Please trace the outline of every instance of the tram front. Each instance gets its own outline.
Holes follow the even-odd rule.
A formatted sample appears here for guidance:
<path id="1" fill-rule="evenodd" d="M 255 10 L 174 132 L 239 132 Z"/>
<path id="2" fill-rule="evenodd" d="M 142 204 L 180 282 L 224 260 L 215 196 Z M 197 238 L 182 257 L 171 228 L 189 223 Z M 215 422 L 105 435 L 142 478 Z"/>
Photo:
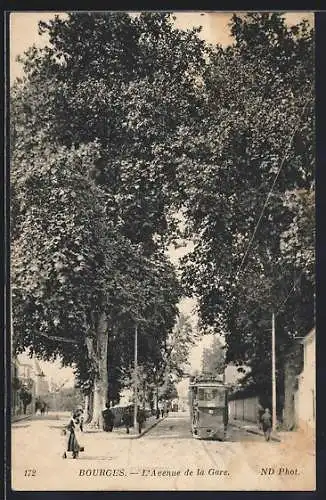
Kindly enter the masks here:
<path id="1" fill-rule="evenodd" d="M 191 401 L 192 431 L 193 437 L 201 439 L 217 439 L 224 440 L 227 436 L 228 414 L 228 407 L 227 390 L 224 384 L 219 382 L 201 382 L 191 384 L 190 388 L 191 394 Z"/>

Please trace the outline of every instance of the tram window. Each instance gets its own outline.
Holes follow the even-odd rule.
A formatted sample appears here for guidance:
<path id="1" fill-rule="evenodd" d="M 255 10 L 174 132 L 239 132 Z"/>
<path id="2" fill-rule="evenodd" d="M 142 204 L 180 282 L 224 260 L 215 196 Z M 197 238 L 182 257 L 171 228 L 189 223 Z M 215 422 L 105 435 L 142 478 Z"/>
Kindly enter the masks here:
<path id="1" fill-rule="evenodd" d="M 198 400 L 205 401 L 213 401 L 218 404 L 224 405 L 224 392 L 217 389 L 203 388 L 199 388 L 198 391 Z"/>
<path id="2" fill-rule="evenodd" d="M 198 399 L 201 400 L 205 400 L 205 393 L 204 389 L 199 388 L 198 391 Z"/>

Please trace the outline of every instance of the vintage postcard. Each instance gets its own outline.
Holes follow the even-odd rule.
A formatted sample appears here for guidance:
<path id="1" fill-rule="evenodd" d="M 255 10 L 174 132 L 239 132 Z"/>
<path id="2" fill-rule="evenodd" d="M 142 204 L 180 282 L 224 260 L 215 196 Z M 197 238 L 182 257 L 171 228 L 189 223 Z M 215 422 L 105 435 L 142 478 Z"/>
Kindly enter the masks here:
<path id="1" fill-rule="evenodd" d="M 10 211 L 11 488 L 17 491 L 205 491 L 314 491 L 316 487 L 315 440 L 315 165 L 314 14 L 310 12 L 206 12 L 202 11 L 146 12 L 109 11 L 45 12 L 9 12 L 10 86 Z"/>

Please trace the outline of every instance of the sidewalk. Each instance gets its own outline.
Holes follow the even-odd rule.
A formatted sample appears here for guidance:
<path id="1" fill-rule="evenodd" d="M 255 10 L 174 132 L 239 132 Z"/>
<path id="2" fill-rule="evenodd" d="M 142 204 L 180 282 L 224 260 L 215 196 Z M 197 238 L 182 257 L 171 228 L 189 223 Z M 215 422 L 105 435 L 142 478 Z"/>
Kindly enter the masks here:
<path id="1" fill-rule="evenodd" d="M 20 415 L 12 416 L 11 419 L 11 424 L 19 422 L 23 420 L 38 420 L 42 421 L 47 420 L 54 420 L 67 419 L 67 416 L 69 416 L 69 412 L 63 412 L 51 411 L 51 412 L 44 414 L 44 415 L 32 413 L 24 415 Z"/>
<path id="2" fill-rule="evenodd" d="M 166 418 L 167 417 L 161 417 L 157 419 L 155 416 L 150 416 L 146 421 L 144 427 L 141 432 L 142 433 L 138 433 L 138 431 L 133 428 L 130 429 L 130 433 L 128 434 L 126 433 L 126 429 L 123 427 L 116 428 L 116 434 L 119 434 L 121 437 L 126 438 L 136 439 L 141 437 L 151 430 L 153 428 L 160 422 Z"/>
<path id="3" fill-rule="evenodd" d="M 11 424 L 19 422 L 23 420 L 31 419 L 33 416 L 33 414 L 28 414 L 26 415 L 16 415 L 11 417 Z"/>
<path id="4" fill-rule="evenodd" d="M 115 427 L 112 432 L 107 432 L 100 429 L 93 429 L 86 426 L 84 430 L 85 434 L 96 433 L 103 433 L 109 437 L 109 436 L 117 438 L 118 437 L 122 439 L 138 439 L 143 436 L 153 428 L 160 422 L 166 418 L 166 417 L 161 418 L 161 416 L 158 420 L 155 416 L 151 416 L 146 420 L 145 425 L 140 434 L 137 430 L 133 428 L 135 427 L 130 428 L 129 434 L 126 433 L 126 428 L 123 426 L 119 427 Z"/>
<path id="5" fill-rule="evenodd" d="M 298 429 L 299 430 L 286 431 L 280 430 L 276 432 L 271 432 L 271 440 L 281 442 L 288 447 L 299 449 L 303 452 L 307 453 L 315 457 L 315 437 L 313 432 L 307 433 L 302 430 Z M 264 436 L 263 431 L 259 429 L 258 425 L 252 422 L 239 420 L 230 420 L 228 424 L 244 430 L 249 433 Z"/>
<path id="6" fill-rule="evenodd" d="M 240 420 L 230 420 L 228 425 L 233 425 L 233 426 L 246 431 L 246 432 L 258 435 L 264 436 L 264 434 L 262 430 L 258 427 L 258 425 L 252 422 Z M 280 442 L 282 441 L 281 436 L 279 432 L 272 432 L 271 435 L 271 440 L 275 441 Z"/>

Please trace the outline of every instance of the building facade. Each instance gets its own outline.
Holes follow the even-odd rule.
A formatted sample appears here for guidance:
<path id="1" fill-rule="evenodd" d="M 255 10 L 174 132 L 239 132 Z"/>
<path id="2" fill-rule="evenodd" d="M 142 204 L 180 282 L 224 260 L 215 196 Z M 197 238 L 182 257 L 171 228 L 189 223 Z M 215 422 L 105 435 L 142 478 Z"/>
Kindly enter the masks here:
<path id="1" fill-rule="evenodd" d="M 11 414 L 13 417 L 23 415 L 24 413 L 24 407 L 23 400 L 21 395 L 24 390 L 31 394 L 31 401 L 26 407 L 26 414 L 30 414 L 33 412 L 36 395 L 36 391 L 35 380 L 32 363 L 26 362 L 24 359 L 22 360 L 18 358 L 12 358 L 11 365 Z"/>
<path id="2" fill-rule="evenodd" d="M 31 394 L 31 402 L 26 407 L 26 414 L 32 414 L 35 410 L 35 404 L 36 398 L 45 396 L 49 392 L 48 383 L 44 374 L 37 360 L 33 357 L 31 358 L 25 354 L 21 354 L 16 357 L 12 356 L 11 363 L 11 413 L 12 417 L 19 416 L 24 414 L 24 407 L 21 395 L 22 390 L 25 390 Z"/>
<path id="3" fill-rule="evenodd" d="M 315 428 L 315 412 L 316 404 L 315 399 L 316 395 L 315 378 L 316 371 L 315 370 L 315 329 L 312 329 L 304 338 L 301 342 L 303 346 L 303 356 L 304 360 L 303 369 L 298 378 L 298 388 L 295 396 L 295 400 L 297 423 L 298 428 L 308 431 L 313 431 Z"/>
<path id="4" fill-rule="evenodd" d="M 294 429 L 311 430 L 315 429 L 315 328 L 313 328 L 305 337 L 296 343 L 288 354 L 285 364 L 284 390 L 285 396 L 283 420 L 286 428 L 290 430 Z"/>

